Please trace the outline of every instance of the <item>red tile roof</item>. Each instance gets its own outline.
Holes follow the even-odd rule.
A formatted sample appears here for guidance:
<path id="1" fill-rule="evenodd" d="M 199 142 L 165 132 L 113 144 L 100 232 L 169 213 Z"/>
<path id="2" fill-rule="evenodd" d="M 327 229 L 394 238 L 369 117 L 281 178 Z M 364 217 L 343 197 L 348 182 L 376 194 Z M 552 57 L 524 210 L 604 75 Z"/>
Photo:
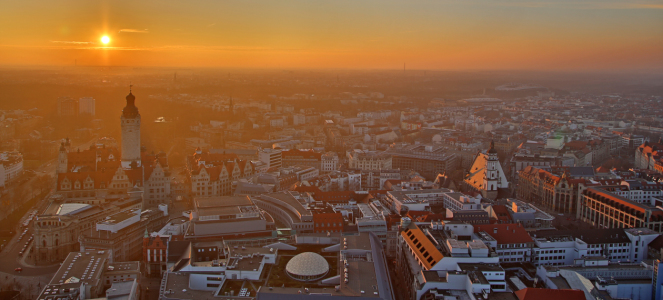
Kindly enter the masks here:
<path id="1" fill-rule="evenodd" d="M 416 211 L 410 210 L 412 211 L 408 211 L 407 216 L 408 217 L 412 220 L 415 221 L 420 217 L 425 216 L 431 214 L 431 212 L 429 211 Z"/>
<path id="2" fill-rule="evenodd" d="M 498 244 L 509 244 L 532 243 L 533 241 L 527 231 L 519 224 L 488 224 L 484 225 L 474 225 L 474 232 L 477 233 L 483 231 L 485 232 L 496 240 Z"/>
<path id="3" fill-rule="evenodd" d="M 511 222 L 512 220 L 511 216 L 508 209 L 505 205 L 493 205 L 492 207 L 494 212 L 495 212 L 497 219 L 500 223 Z"/>

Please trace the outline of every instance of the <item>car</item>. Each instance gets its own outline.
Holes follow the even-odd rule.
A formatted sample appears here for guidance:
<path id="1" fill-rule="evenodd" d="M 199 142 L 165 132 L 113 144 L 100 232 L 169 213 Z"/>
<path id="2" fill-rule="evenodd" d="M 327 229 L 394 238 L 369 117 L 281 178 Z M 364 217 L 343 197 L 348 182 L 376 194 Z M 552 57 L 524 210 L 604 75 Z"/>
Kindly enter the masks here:
<path id="1" fill-rule="evenodd" d="M 18 267 L 19 268 L 15 268 L 16 273 L 17 272 L 21 272 L 22 270 L 22 268 Z"/>

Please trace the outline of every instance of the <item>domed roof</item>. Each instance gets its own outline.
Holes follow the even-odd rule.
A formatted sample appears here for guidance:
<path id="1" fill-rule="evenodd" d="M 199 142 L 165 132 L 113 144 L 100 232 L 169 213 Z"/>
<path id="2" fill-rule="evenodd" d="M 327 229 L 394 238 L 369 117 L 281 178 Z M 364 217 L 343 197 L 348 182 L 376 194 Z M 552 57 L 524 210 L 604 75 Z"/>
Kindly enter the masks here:
<path id="1" fill-rule="evenodd" d="M 286 267 L 286 271 L 291 274 L 299 276 L 313 276 L 325 274 L 329 271 L 329 266 L 326 260 L 320 255 L 316 253 L 310 252 L 305 252 L 295 256 L 287 263 Z"/>
<path id="2" fill-rule="evenodd" d="M 497 154 L 497 150 L 496 150 L 494 145 L 494 141 L 491 141 L 490 145 L 490 149 L 488 151 L 489 154 Z"/>
<path id="3" fill-rule="evenodd" d="M 139 113 L 137 108 L 135 105 L 135 97 L 130 91 L 130 94 L 126 96 L 126 103 L 127 103 L 123 110 L 123 116 L 127 118 L 131 118 L 139 116 Z"/>

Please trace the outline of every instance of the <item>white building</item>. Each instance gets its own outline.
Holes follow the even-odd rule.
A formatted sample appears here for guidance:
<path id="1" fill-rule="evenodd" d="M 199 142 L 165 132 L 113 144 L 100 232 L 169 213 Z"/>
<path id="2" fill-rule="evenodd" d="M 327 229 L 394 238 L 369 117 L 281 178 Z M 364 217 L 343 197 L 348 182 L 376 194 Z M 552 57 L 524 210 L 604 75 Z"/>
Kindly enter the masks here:
<path id="1" fill-rule="evenodd" d="M 532 234 L 536 246 L 532 262 L 536 265 L 550 265 L 554 266 L 569 265 L 574 265 L 582 260 L 603 258 L 613 263 L 621 262 L 638 263 L 647 258 L 647 245 L 659 235 L 655 232 L 645 228 L 633 228 L 625 229 L 615 228 L 610 229 L 568 230 L 542 230 Z"/>
<path id="2" fill-rule="evenodd" d="M 90 97 L 84 97 L 79 99 L 78 104 L 79 102 L 79 115 L 86 115 L 94 117 L 95 115 L 96 108 L 95 104 L 96 100 L 94 98 Z"/>
<path id="3" fill-rule="evenodd" d="M 304 125 L 306 122 L 306 116 L 302 114 L 295 114 L 291 117 L 293 117 L 293 125 L 295 126 L 300 125 Z"/>
<path id="4" fill-rule="evenodd" d="M 445 194 L 452 191 L 448 189 L 427 189 L 425 190 L 390 191 L 387 192 L 387 201 L 391 203 L 392 209 L 397 212 L 406 211 L 406 210 L 421 211 L 429 210 L 429 206 L 432 204 L 441 204 L 444 198 L 443 198 Z"/>
<path id="5" fill-rule="evenodd" d="M 450 193 L 443 193 L 444 207 L 449 210 L 453 211 L 472 210 L 476 210 L 481 209 L 481 196 L 473 197 L 457 192 L 452 192 Z"/>
<path id="6" fill-rule="evenodd" d="M 349 168 L 354 169 L 367 170 L 392 169 L 392 156 L 386 153 L 378 153 L 378 152 L 355 149 L 347 152 L 348 162 L 349 160 Z"/>
<path id="7" fill-rule="evenodd" d="M 438 223 L 432 223 L 430 228 L 421 228 L 410 222 L 408 218 L 404 218 L 402 222 L 403 230 L 400 235 L 399 240 L 401 254 L 397 263 L 400 278 L 405 284 L 405 296 L 411 299 L 421 299 L 423 295 L 428 293 L 438 295 L 445 293 L 450 296 L 455 296 L 459 299 L 467 299 L 476 294 L 482 294 L 487 299 L 490 291 L 506 291 L 505 271 L 499 265 L 499 258 L 493 250 L 480 240 L 472 239 L 473 226 L 469 224 L 455 223 L 448 224 Z"/>
<path id="8" fill-rule="evenodd" d="M 267 169 L 274 168 L 278 168 L 282 167 L 282 149 L 276 149 L 266 148 L 264 149 L 260 149 L 258 153 L 259 159 L 261 161 L 267 165 Z"/>
<path id="9" fill-rule="evenodd" d="M 321 158 L 321 168 L 323 169 L 319 170 L 323 173 L 326 173 L 337 170 L 339 166 L 339 159 L 338 155 L 334 152 L 328 152 L 324 154 L 323 154 Z"/>
<path id="10" fill-rule="evenodd" d="M 0 153 L 0 187 L 4 187 L 7 183 L 15 179 L 23 173 L 23 159 L 22 155 L 18 152 L 14 151 L 15 152 L 4 152 Z"/>
<path id="11" fill-rule="evenodd" d="M 467 176 L 464 181 L 464 185 L 469 188 L 478 191 L 486 198 L 495 199 L 498 194 L 498 190 L 508 188 L 508 182 L 498 158 L 498 153 L 494 146 L 494 142 L 491 142 L 490 149 L 486 152 L 488 154 L 478 153 L 471 167 Z"/>
<path id="12" fill-rule="evenodd" d="M 127 103 L 123 110 L 121 118 L 121 130 L 122 134 L 121 145 L 121 163 L 123 168 L 128 169 L 132 167 L 132 163 L 134 163 L 138 166 L 141 166 L 141 146 L 140 133 L 141 117 L 137 108 L 135 105 L 135 97 L 131 92 L 126 98 Z"/>

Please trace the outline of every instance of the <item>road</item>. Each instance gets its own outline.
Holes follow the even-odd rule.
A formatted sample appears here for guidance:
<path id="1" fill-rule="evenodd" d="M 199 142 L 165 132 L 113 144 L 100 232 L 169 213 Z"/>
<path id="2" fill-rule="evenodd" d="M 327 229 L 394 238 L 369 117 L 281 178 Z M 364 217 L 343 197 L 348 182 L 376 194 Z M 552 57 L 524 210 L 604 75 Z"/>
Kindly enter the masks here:
<path id="1" fill-rule="evenodd" d="M 8 273 L 20 276 L 38 276 L 55 273 L 59 267 L 59 265 L 44 267 L 34 267 L 25 263 L 25 259 L 30 253 L 29 249 L 33 246 L 31 242 L 27 251 L 20 257 L 19 253 L 22 249 L 33 233 L 32 221 L 27 227 L 28 231 L 21 239 L 20 237 L 24 229 L 21 224 L 25 221 L 29 213 L 35 209 L 38 211 L 43 211 L 48 204 L 47 198 L 52 194 L 50 193 L 39 201 L 33 209 L 28 210 L 19 223 L 19 229 L 16 230 L 17 234 L 13 236 L 11 240 L 7 245 L 0 253 L 0 272 Z M 38 173 L 51 171 L 53 175 L 55 171 L 54 162 L 45 164 L 37 170 Z M 14 270 L 19 267 L 23 269 L 20 273 Z M 36 176 L 30 179 L 35 180 Z"/>

